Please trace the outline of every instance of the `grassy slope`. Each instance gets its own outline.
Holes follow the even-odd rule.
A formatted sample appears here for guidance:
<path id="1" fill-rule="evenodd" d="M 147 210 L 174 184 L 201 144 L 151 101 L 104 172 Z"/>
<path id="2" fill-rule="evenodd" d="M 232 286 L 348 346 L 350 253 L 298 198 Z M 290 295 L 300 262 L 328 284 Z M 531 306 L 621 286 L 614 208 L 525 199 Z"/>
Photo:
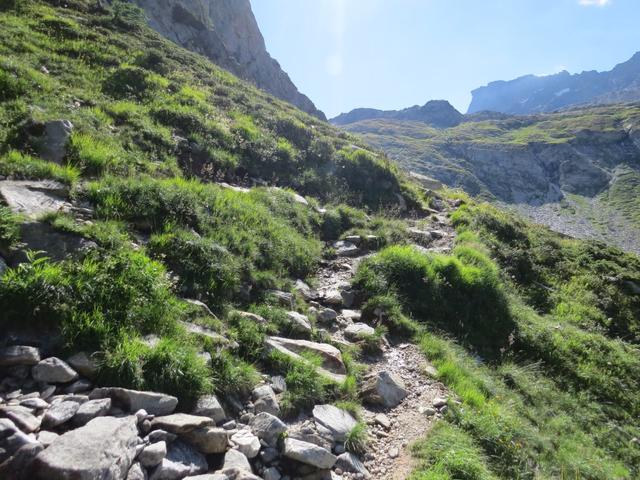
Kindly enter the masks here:
<path id="1" fill-rule="evenodd" d="M 361 265 L 356 281 L 375 303 L 382 294 L 390 304 L 429 328 L 421 334 L 421 348 L 438 369 L 439 378 L 455 392 L 461 403 L 450 402 L 447 421 L 436 426 L 430 437 L 413 448 L 422 465 L 415 473 L 415 479 L 572 478 L 596 479 L 637 478 L 640 455 L 638 422 L 640 378 L 639 325 L 640 299 L 629 282 L 640 282 L 640 262 L 638 258 L 600 244 L 565 239 L 483 204 L 464 207 L 453 216 L 459 235 L 453 257 L 421 255 L 407 247 L 390 247 Z"/>

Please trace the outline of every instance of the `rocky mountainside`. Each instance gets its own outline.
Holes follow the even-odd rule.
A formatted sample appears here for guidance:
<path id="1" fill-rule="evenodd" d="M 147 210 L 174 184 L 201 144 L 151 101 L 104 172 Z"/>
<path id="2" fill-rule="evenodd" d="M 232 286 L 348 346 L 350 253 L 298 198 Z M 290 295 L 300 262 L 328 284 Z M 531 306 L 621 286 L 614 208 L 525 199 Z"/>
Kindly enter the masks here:
<path id="1" fill-rule="evenodd" d="M 540 222 L 551 226 L 558 231 L 580 237 L 599 238 L 634 251 L 640 251 L 639 185 L 640 181 L 640 105 L 620 105 L 587 108 L 552 114 L 484 120 L 482 116 L 446 130 L 432 129 L 420 123 L 394 120 L 368 120 L 345 125 L 346 129 L 363 135 L 370 144 L 385 151 L 407 169 L 430 176 L 448 185 L 464 188 L 467 192 L 513 206 Z"/>
<path id="2" fill-rule="evenodd" d="M 267 52 L 264 40 L 253 14 L 249 0 L 134 0 L 146 13 L 150 26 L 169 39 L 190 50 L 206 56 L 214 62 L 238 76 L 254 83 L 260 88 L 296 106 L 302 110 L 325 120 L 324 114 L 318 110 L 309 98 L 300 93 L 287 74 Z"/>
<path id="3" fill-rule="evenodd" d="M 584 104 L 607 104 L 640 100 L 640 51 L 629 60 L 606 72 L 588 71 L 577 74 L 571 74 L 566 71 L 557 74 L 545 76 L 528 75 L 509 81 L 496 81 L 473 91 L 468 113 L 475 113 L 487 110 L 512 114 L 528 114 L 553 111 L 572 106 Z"/>
<path id="4" fill-rule="evenodd" d="M 427 124 L 436 128 L 446 128 L 459 125 L 463 120 L 464 116 L 459 112 L 448 102 L 444 100 L 432 100 L 421 106 L 415 106 L 400 110 L 392 110 L 386 111 L 368 108 L 363 108 L 355 109 L 350 112 L 341 114 L 336 117 L 331 119 L 330 122 L 336 125 L 345 125 L 356 122 L 369 119 L 388 119 L 418 121 Z"/>

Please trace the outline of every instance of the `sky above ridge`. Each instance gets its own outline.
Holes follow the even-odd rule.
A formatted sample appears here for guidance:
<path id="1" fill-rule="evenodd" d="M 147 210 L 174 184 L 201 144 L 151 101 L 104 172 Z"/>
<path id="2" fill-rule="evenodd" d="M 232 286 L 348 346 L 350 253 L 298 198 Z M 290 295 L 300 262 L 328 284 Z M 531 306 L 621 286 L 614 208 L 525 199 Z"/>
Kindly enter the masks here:
<path id="1" fill-rule="evenodd" d="M 544 75 L 566 70 L 573 73 L 589 70 L 608 70 L 640 51 L 640 0 L 251 0 L 252 7 L 270 53 L 280 64 L 300 90 L 330 117 L 360 107 L 400 109 L 435 99 L 445 99 L 465 113 L 471 99 L 471 90 L 495 80 L 506 80 L 530 73 Z"/>

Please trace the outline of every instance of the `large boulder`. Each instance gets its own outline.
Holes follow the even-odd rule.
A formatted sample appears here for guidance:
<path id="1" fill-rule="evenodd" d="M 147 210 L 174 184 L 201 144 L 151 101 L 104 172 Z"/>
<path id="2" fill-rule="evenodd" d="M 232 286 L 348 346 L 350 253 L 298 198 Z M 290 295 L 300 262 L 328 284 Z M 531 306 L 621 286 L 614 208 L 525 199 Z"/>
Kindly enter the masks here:
<path id="1" fill-rule="evenodd" d="M 355 418 L 345 410 L 336 407 L 332 405 L 316 405 L 313 410 L 313 416 L 315 421 L 330 431 L 336 442 L 344 442 L 352 429 L 356 426 L 357 422 Z"/>
<path id="2" fill-rule="evenodd" d="M 0 349 L 0 367 L 22 365 L 36 365 L 40 360 L 40 352 L 37 348 L 29 346 L 23 346 L 18 345 L 14 346 L 9 346 Z"/>
<path id="3" fill-rule="evenodd" d="M 199 398 L 197 401 L 196 406 L 192 412 L 193 415 L 210 417 L 213 420 L 215 424 L 221 424 L 226 418 L 226 414 L 216 395 L 208 395 Z"/>
<path id="4" fill-rule="evenodd" d="M 125 478 L 134 458 L 138 441 L 138 434 L 135 417 L 131 416 L 126 418 L 101 417 L 93 419 L 86 425 L 75 430 L 70 431 L 60 436 L 46 449 L 37 456 L 33 464 L 33 480 L 120 480 Z"/>
<path id="5" fill-rule="evenodd" d="M 212 427 L 205 427 L 201 428 L 198 428 L 187 433 L 181 435 L 182 438 L 193 446 L 199 451 L 206 454 L 224 453 L 227 449 L 228 445 L 228 432 L 222 428 Z"/>
<path id="6" fill-rule="evenodd" d="M 73 401 L 62 401 L 52 405 L 45 413 L 42 422 L 43 427 L 48 428 L 54 428 L 63 424 L 72 419 L 76 414 L 80 407 L 80 403 Z"/>
<path id="7" fill-rule="evenodd" d="M 234 449 L 229 449 L 226 453 L 224 457 L 223 470 L 232 469 L 237 469 L 252 472 L 251 466 L 247 458 L 244 454 L 239 451 Z"/>
<path id="8" fill-rule="evenodd" d="M 162 460 L 166 457 L 167 451 L 167 445 L 165 441 L 161 441 L 145 446 L 138 456 L 138 460 L 143 467 L 149 468 L 154 467 L 162 462 Z"/>
<path id="9" fill-rule="evenodd" d="M 266 412 L 263 412 L 256 415 L 250 422 L 250 426 L 255 435 L 269 444 L 274 445 L 279 436 L 287 430 L 287 426 L 277 417 Z"/>
<path id="10" fill-rule="evenodd" d="M 82 375 L 91 379 L 95 378 L 98 372 L 99 366 L 99 362 L 96 354 L 89 354 L 86 352 L 78 352 L 78 353 L 68 358 L 67 363 L 74 369 Z"/>
<path id="11" fill-rule="evenodd" d="M 35 444 L 40 443 L 32 438 L 32 435 L 27 435 L 16 426 L 12 420 L 5 418 L 0 418 L 0 463 L 4 462 L 16 453 L 21 448 L 26 445 Z"/>
<path id="12" fill-rule="evenodd" d="M 28 128 L 28 133 L 35 148 L 42 158 L 49 161 L 61 164 L 67 153 L 67 149 L 74 127 L 71 121 L 64 119 L 59 119 L 46 122 L 31 122 Z"/>
<path id="13" fill-rule="evenodd" d="M 378 405 L 388 408 L 392 408 L 399 404 L 408 394 L 404 383 L 400 377 L 392 373 L 386 371 L 382 371 L 370 376 L 365 379 L 361 391 L 361 395 L 364 401 L 371 404 Z"/>
<path id="14" fill-rule="evenodd" d="M 302 355 L 306 353 L 319 356 L 322 361 L 321 367 L 318 369 L 321 374 L 337 382 L 342 382 L 346 377 L 346 368 L 343 362 L 340 351 L 332 345 L 304 340 L 298 340 L 279 337 L 268 337 L 265 341 L 265 346 L 268 351 L 277 351 L 297 360 L 306 361 Z"/>
<path id="15" fill-rule="evenodd" d="M 254 407 L 255 413 L 259 413 L 266 412 L 276 416 L 280 415 L 280 408 L 274 391 L 270 385 L 260 385 L 253 390 L 252 395 L 254 403 Z"/>
<path id="16" fill-rule="evenodd" d="M 319 446 L 292 438 L 286 438 L 284 444 L 283 455 L 287 458 L 309 465 L 319 469 L 331 469 L 337 461 L 337 457 L 327 450 Z"/>
<path id="17" fill-rule="evenodd" d="M 90 399 L 107 398 L 111 398 L 114 405 L 128 412 L 136 412 L 143 409 L 150 414 L 162 416 L 171 414 L 175 409 L 178 403 L 178 399 L 172 396 L 156 392 L 138 391 L 116 387 L 111 388 L 98 388 L 93 390 L 89 396 Z"/>
<path id="18" fill-rule="evenodd" d="M 69 211 L 72 207 L 70 203 L 65 200 L 67 193 L 67 188 L 63 185 L 57 182 L 48 180 L 42 181 L 35 181 L 29 180 L 23 181 L 5 180 L 0 182 L 0 196 L 11 210 L 24 216 L 29 219 L 34 220 L 45 214 L 61 211 Z"/>
<path id="19" fill-rule="evenodd" d="M 307 316 L 300 313 L 293 311 L 289 311 L 291 312 L 287 312 L 287 316 L 290 322 L 291 327 L 291 331 L 307 337 L 311 334 L 312 330 L 311 325 Z"/>
<path id="20" fill-rule="evenodd" d="M 36 381 L 44 383 L 66 383 L 74 381 L 78 378 L 78 373 L 74 370 L 64 361 L 56 357 L 50 357 L 40 361 L 37 365 L 32 367 L 32 376 Z"/>
<path id="21" fill-rule="evenodd" d="M 259 453 L 261 446 L 259 438 L 250 431 L 248 430 L 239 430 L 231 436 L 231 441 L 243 455 L 250 459 L 255 458 Z"/>
<path id="22" fill-rule="evenodd" d="M 44 446 L 38 443 L 31 443 L 21 447 L 11 458 L 0 464 L 0 478 L 14 480 L 31 480 L 30 468 L 35 458 L 44 448 Z"/>
<path id="23" fill-rule="evenodd" d="M 369 478 L 370 474 L 361 460 L 355 455 L 349 452 L 346 452 L 338 456 L 336 464 L 336 467 L 341 469 L 342 471 L 347 472 L 359 474 L 363 475 L 365 478 Z"/>
<path id="24" fill-rule="evenodd" d="M 111 407 L 111 398 L 102 399 L 90 400 L 84 403 L 80 406 L 72 420 L 72 423 L 77 426 L 84 425 L 94 418 L 106 415 Z"/>

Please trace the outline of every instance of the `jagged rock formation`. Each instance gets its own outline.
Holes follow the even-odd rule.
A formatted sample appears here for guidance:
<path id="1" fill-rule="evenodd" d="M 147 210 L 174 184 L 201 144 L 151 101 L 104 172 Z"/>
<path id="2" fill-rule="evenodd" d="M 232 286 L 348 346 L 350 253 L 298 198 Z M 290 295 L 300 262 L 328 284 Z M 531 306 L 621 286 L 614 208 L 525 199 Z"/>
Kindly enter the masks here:
<path id="1" fill-rule="evenodd" d="M 325 120 L 324 114 L 318 110 L 309 98 L 299 92 L 287 74 L 267 52 L 264 40 L 251 9 L 249 0 L 134 0 L 146 13 L 150 26 L 160 33 L 183 47 L 204 55 L 241 78 L 254 82 L 258 87 L 296 106 L 302 110 Z"/>
<path id="2" fill-rule="evenodd" d="M 474 113 L 487 110 L 513 114 L 526 114 L 552 111 L 581 104 L 607 104 L 621 102 L 628 102 L 640 100 L 640 51 L 629 60 L 606 72 L 588 71 L 573 75 L 565 71 L 554 75 L 542 76 L 528 75 L 509 81 L 496 81 L 473 91 L 468 113 Z"/>
<path id="3" fill-rule="evenodd" d="M 341 114 L 329 121 L 336 125 L 344 125 L 368 119 L 390 119 L 416 121 L 425 123 L 436 128 L 447 128 L 459 125 L 463 120 L 464 116 L 453 107 L 448 101 L 442 100 L 432 100 L 421 106 L 414 106 L 399 111 L 393 110 L 386 111 L 368 108 L 359 108 L 346 113 Z"/>

